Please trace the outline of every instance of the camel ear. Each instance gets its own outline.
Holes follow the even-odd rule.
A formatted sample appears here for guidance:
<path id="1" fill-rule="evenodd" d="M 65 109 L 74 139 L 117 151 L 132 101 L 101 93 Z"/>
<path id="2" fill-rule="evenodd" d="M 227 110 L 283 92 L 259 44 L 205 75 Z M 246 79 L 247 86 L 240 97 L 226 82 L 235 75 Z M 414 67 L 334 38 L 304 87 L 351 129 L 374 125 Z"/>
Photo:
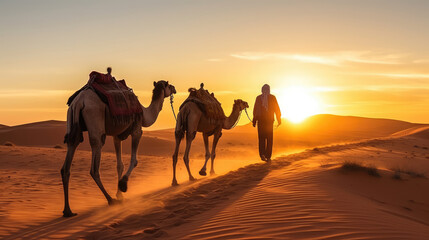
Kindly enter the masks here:
<path id="1" fill-rule="evenodd" d="M 156 86 L 156 81 L 155 82 L 154 80 L 153 85 Z"/>

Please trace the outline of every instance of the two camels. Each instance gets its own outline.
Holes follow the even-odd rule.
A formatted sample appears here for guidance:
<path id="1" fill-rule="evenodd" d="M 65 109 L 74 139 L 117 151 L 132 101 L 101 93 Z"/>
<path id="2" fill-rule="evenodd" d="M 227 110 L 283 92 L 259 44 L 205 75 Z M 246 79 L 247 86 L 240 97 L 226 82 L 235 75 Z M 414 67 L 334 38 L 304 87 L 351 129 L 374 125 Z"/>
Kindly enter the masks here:
<path id="1" fill-rule="evenodd" d="M 92 151 L 92 158 L 90 174 L 107 199 L 109 205 L 114 204 L 122 199 L 122 192 L 126 192 L 128 179 L 133 169 L 137 164 L 137 160 L 136 156 L 139 143 L 142 133 L 142 127 L 149 127 L 155 122 L 163 106 L 164 98 L 168 97 L 176 92 L 175 87 L 164 81 L 154 82 L 154 86 L 152 98 L 150 105 L 146 108 L 142 106 L 143 114 L 141 121 L 121 124 L 115 124 L 107 106 L 97 95 L 93 90 L 89 89 L 81 91 L 71 103 L 67 115 L 67 132 L 66 136 L 67 148 L 67 153 L 64 164 L 61 170 L 65 203 L 63 213 L 63 217 L 69 217 L 77 215 L 71 211 L 69 204 L 68 191 L 71 163 L 78 144 L 82 141 L 82 127 L 86 126 Z M 117 199 L 113 199 L 106 191 L 101 181 L 99 172 L 101 153 L 101 149 L 105 142 L 106 135 L 113 136 L 117 160 L 118 188 L 116 195 Z M 127 130 L 130 130 L 132 139 L 132 149 L 130 165 L 126 173 L 122 176 L 124 165 L 121 159 L 121 139 L 117 136 Z"/>
<path id="2" fill-rule="evenodd" d="M 205 146 L 205 163 L 199 173 L 200 175 L 205 176 L 208 159 L 211 158 L 211 174 L 215 174 L 214 167 L 214 161 L 216 154 L 215 152 L 217 144 L 222 134 L 222 129 L 231 129 L 236 125 L 242 110 L 249 107 L 247 102 L 239 99 L 234 101 L 233 109 L 230 116 L 226 117 L 221 123 L 215 124 L 206 117 L 195 102 L 190 101 L 185 103 L 178 112 L 175 133 L 175 138 L 176 144 L 173 156 L 173 176 L 172 185 L 174 186 L 178 185 L 176 178 L 176 167 L 180 143 L 183 137 L 186 137 L 186 146 L 183 159 L 185 163 L 188 172 L 189 178 L 191 181 L 195 180 L 190 171 L 189 164 L 189 155 L 191 144 L 194 139 L 197 132 L 202 132 Z M 210 154 L 208 139 L 212 134 L 213 136 L 212 150 Z"/>

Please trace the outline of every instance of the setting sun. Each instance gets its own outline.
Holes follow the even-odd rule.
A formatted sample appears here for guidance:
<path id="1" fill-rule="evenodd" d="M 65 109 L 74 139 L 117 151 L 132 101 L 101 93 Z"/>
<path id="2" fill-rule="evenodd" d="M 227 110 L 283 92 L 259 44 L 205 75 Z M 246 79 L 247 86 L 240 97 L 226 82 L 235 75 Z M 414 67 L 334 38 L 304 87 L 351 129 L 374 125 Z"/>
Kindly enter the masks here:
<path id="1" fill-rule="evenodd" d="M 288 87 L 278 91 L 277 95 L 277 99 L 282 113 L 282 116 L 294 123 L 298 123 L 303 121 L 308 117 L 322 112 L 322 107 L 319 99 L 314 96 L 310 90 L 304 87 Z"/>

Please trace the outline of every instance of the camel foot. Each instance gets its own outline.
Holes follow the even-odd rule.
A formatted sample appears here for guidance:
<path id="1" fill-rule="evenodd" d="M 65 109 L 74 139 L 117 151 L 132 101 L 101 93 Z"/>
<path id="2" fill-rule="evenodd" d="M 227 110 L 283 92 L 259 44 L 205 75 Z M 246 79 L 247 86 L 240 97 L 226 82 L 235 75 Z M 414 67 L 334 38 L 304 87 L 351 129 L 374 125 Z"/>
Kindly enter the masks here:
<path id="1" fill-rule="evenodd" d="M 189 181 L 196 181 L 197 179 L 192 176 L 190 176 L 189 179 Z"/>
<path id="2" fill-rule="evenodd" d="M 108 205 L 110 206 L 117 205 L 121 203 L 122 203 L 122 201 L 117 199 L 112 199 L 108 201 Z"/>
<path id="3" fill-rule="evenodd" d="M 206 170 L 201 169 L 199 172 L 200 175 L 202 176 L 206 176 L 207 175 Z"/>
<path id="4" fill-rule="evenodd" d="M 173 180 L 171 185 L 174 186 L 179 186 L 179 185 L 176 179 Z"/>
<path id="5" fill-rule="evenodd" d="M 63 211 L 63 217 L 68 217 L 66 218 L 71 217 L 78 215 L 75 213 L 71 212 L 71 210 L 67 210 L 69 211 Z"/>
<path id="6" fill-rule="evenodd" d="M 123 201 L 123 197 L 122 192 L 118 191 L 116 195 L 117 200 L 122 201 Z"/>
<path id="7" fill-rule="evenodd" d="M 127 176 L 123 176 L 119 182 L 118 185 L 119 190 L 123 192 L 126 192 L 127 190 L 127 184 L 128 178 Z"/>
<path id="8" fill-rule="evenodd" d="M 218 175 L 214 172 L 216 171 L 211 171 L 210 174 L 212 176 Z"/>

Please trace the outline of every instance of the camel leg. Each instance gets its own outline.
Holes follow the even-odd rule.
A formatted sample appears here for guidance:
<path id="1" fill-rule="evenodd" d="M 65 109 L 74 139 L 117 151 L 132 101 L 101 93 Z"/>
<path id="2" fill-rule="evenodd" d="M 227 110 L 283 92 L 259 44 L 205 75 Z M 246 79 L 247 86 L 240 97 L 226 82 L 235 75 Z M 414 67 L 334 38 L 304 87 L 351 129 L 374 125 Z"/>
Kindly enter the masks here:
<path id="1" fill-rule="evenodd" d="M 120 179 L 121 179 L 124 168 L 124 165 L 121 158 L 122 147 L 121 143 L 122 143 L 120 139 L 118 137 L 114 137 L 114 143 L 116 155 L 117 163 L 118 182 L 118 186 L 119 184 Z M 123 198 L 122 193 L 119 189 L 119 186 L 116 195 L 116 196 L 118 200 L 122 200 Z"/>
<path id="2" fill-rule="evenodd" d="M 206 172 L 206 166 L 208 161 L 210 157 L 209 144 L 208 139 L 208 135 L 205 133 L 203 133 L 203 136 L 205 148 L 205 162 L 203 167 L 202 168 L 199 173 L 201 176 L 205 176 L 207 175 Z"/>
<path id="3" fill-rule="evenodd" d="M 103 134 L 92 134 L 92 136 L 90 132 L 90 143 L 92 150 L 92 158 L 90 174 L 102 192 L 106 198 L 108 202 L 109 206 L 117 202 L 108 194 L 103 185 L 101 181 L 99 171 L 101 156 L 101 150 L 104 142 L 103 139 L 106 136 Z"/>
<path id="4" fill-rule="evenodd" d="M 196 180 L 192 175 L 190 170 L 189 163 L 189 154 L 192 142 L 195 137 L 196 133 L 196 131 L 190 132 L 192 133 L 187 132 L 186 137 L 186 146 L 183 160 L 184 160 L 188 172 L 189 178 L 189 180 L 192 181 Z"/>
<path id="5" fill-rule="evenodd" d="M 214 160 L 216 156 L 216 147 L 219 140 L 222 135 L 222 132 L 216 132 L 214 135 L 213 143 L 212 147 L 211 158 L 211 169 L 210 173 L 211 175 L 215 174 L 214 167 Z"/>
<path id="6" fill-rule="evenodd" d="M 176 144 L 174 153 L 172 157 L 173 161 L 173 175 L 172 186 L 177 186 L 178 184 L 176 178 L 176 165 L 177 165 L 179 149 L 182 138 L 183 135 L 176 133 L 175 134 L 175 138 Z"/>
<path id="7" fill-rule="evenodd" d="M 132 171 L 137 165 L 138 161 L 137 160 L 137 152 L 141 136 L 142 136 L 142 132 L 141 128 L 140 128 L 133 132 L 132 137 L 132 148 L 131 159 L 129 167 L 126 173 L 121 179 L 118 184 L 120 191 L 125 192 L 127 191 L 127 183 L 130 175 Z"/>
<path id="8" fill-rule="evenodd" d="M 64 193 L 64 204 L 63 217 L 71 217 L 77 215 L 71 211 L 69 204 L 69 199 L 68 194 L 69 188 L 68 190 L 69 185 L 70 171 L 71 165 L 75 151 L 77 147 L 77 144 L 68 144 L 67 150 L 67 154 L 65 160 L 65 161 L 61 170 L 61 174 L 62 178 Z"/>

